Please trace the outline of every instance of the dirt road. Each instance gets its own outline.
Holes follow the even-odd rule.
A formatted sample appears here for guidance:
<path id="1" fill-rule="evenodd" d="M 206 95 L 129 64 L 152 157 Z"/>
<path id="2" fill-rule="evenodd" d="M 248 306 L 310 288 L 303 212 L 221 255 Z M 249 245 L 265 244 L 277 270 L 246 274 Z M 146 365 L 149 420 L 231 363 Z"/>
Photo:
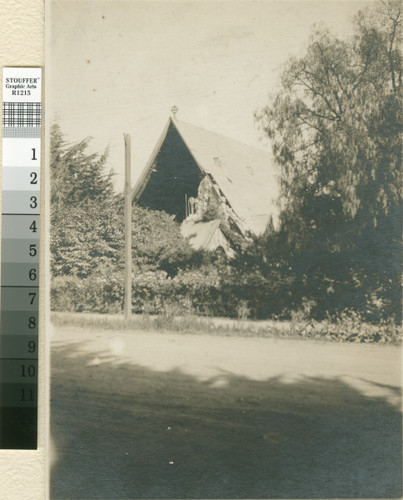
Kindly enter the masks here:
<path id="1" fill-rule="evenodd" d="M 77 329 L 54 328 L 52 343 L 52 377 L 51 428 L 54 450 L 51 477 L 51 498 L 254 498 L 399 497 L 401 493 L 401 349 L 395 346 L 321 343 L 299 340 L 241 338 L 132 332 L 93 332 Z"/>

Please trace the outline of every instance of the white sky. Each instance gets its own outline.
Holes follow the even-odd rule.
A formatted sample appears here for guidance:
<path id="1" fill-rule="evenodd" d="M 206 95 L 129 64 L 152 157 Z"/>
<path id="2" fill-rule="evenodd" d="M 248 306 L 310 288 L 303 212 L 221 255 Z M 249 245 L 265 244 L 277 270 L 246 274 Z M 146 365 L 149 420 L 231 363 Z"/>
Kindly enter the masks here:
<path id="1" fill-rule="evenodd" d="M 77 141 L 92 135 L 91 150 L 102 152 L 108 144 L 111 151 L 107 169 L 113 167 L 117 175 L 115 180 L 116 190 L 123 190 L 124 152 L 123 133 L 130 133 L 132 145 L 132 184 L 142 170 L 169 116 L 172 105 L 179 107 L 178 119 L 212 130 L 264 149 L 270 146 L 259 140 L 259 133 L 253 119 L 254 111 L 267 103 L 268 94 L 275 91 L 281 67 L 289 56 L 302 54 L 313 24 L 324 24 L 337 35 L 343 37 L 351 32 L 351 19 L 358 10 L 374 2 L 342 0 L 241 0 L 158 0 L 52 0 L 48 35 L 47 58 L 48 64 L 47 111 L 60 125 L 68 140 Z"/>

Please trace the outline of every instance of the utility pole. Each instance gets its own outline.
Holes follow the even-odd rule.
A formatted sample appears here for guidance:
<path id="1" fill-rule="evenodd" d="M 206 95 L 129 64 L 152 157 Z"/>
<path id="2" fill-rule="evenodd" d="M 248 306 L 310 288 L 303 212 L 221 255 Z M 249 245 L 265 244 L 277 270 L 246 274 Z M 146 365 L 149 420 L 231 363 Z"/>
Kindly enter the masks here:
<path id="1" fill-rule="evenodd" d="M 125 288 L 124 311 L 125 320 L 129 320 L 131 316 L 132 297 L 131 294 L 131 277 L 132 259 L 131 250 L 132 246 L 131 223 L 132 206 L 131 191 L 131 139 L 129 134 L 124 134 L 125 150 Z"/>

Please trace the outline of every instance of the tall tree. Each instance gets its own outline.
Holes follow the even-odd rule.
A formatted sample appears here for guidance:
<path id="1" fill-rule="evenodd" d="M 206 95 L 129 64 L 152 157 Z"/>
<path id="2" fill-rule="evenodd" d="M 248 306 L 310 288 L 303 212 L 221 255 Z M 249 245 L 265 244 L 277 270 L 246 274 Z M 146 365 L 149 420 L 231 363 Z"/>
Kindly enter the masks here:
<path id="1" fill-rule="evenodd" d="M 67 143 L 58 125 L 53 125 L 51 132 L 51 241 L 52 271 L 54 275 L 75 275 L 79 277 L 85 277 L 102 264 L 113 265 L 118 261 L 122 237 L 121 226 L 118 213 L 119 199 L 114 193 L 112 180 L 113 172 L 105 172 L 108 151 L 101 155 L 87 153 L 89 138 L 74 144 Z"/>
<path id="2" fill-rule="evenodd" d="M 378 289 L 380 280 L 384 292 L 393 280 L 396 287 L 396 269 L 400 265 L 402 158 L 401 142 L 402 124 L 402 68 L 401 35 L 402 14 L 400 1 L 383 1 L 374 8 L 359 12 L 354 19 L 354 35 L 346 40 L 337 39 L 324 29 L 317 30 L 312 34 L 305 56 L 288 60 L 281 77 L 281 91 L 271 99 L 270 103 L 255 114 L 263 131 L 272 139 L 274 154 L 281 168 L 281 233 L 287 244 L 292 258 L 298 257 L 301 281 L 311 274 L 311 288 L 315 288 L 313 276 L 322 284 L 341 280 L 344 287 L 356 280 L 352 295 L 367 286 L 366 296 Z"/>
<path id="3" fill-rule="evenodd" d="M 102 155 L 96 153 L 90 154 L 87 151 L 91 138 L 89 137 L 75 144 L 69 144 L 65 139 L 58 125 L 54 124 L 51 128 L 50 170 L 51 174 L 51 204 L 53 208 L 60 204 L 83 205 L 87 202 L 95 200 L 109 202 L 113 199 L 113 171 L 105 172 L 108 155 L 107 149 Z"/>

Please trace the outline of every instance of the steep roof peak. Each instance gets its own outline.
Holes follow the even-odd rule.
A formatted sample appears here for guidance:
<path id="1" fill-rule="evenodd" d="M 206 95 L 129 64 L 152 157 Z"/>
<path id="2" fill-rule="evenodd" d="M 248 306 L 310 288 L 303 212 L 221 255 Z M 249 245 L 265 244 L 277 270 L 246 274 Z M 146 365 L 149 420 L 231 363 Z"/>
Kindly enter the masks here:
<path id="1" fill-rule="evenodd" d="M 271 154 L 265 151 L 228 137 L 177 119 L 170 117 L 136 186 L 133 191 L 134 200 L 139 197 L 148 181 L 155 160 L 168 136 L 168 132 L 173 126 L 202 172 L 209 175 L 215 182 L 235 212 L 244 222 L 246 227 L 257 234 L 263 232 L 270 217 L 277 218 L 277 211 L 276 201 L 278 193 L 277 171 Z"/>

